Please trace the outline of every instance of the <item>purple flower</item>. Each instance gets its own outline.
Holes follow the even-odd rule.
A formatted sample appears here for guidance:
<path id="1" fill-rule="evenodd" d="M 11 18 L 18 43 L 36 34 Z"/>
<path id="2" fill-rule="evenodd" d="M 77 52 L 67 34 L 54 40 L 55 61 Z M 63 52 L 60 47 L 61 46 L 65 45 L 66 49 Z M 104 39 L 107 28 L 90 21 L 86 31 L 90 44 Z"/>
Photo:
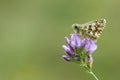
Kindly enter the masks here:
<path id="1" fill-rule="evenodd" d="M 67 53 L 68 56 L 62 56 L 64 60 L 66 60 L 66 61 L 70 61 L 70 60 L 78 60 L 79 62 L 80 58 L 79 55 L 75 52 L 75 49 L 80 49 L 81 46 L 81 40 L 80 40 L 80 37 L 77 34 L 71 34 L 70 38 L 71 37 L 71 40 L 68 39 L 66 36 L 65 39 L 66 40 L 66 45 L 64 45 L 62 46 L 64 48 L 64 51 Z M 67 45 L 67 46 L 66 46 Z"/>
<path id="2" fill-rule="evenodd" d="M 92 54 L 97 48 L 97 46 L 94 41 L 88 38 L 84 38 L 86 39 L 82 40 L 82 47 L 84 48 L 84 52 L 90 54 Z"/>
<path id="3" fill-rule="evenodd" d="M 70 40 L 66 37 L 65 36 L 66 45 L 64 45 L 62 46 L 67 55 L 65 56 L 66 55 L 62 56 L 64 60 L 69 61 L 75 61 L 73 60 L 77 61 L 81 61 L 80 60 L 81 55 L 79 54 L 83 54 L 79 52 L 82 51 L 84 53 L 88 53 L 86 54 L 91 55 L 97 48 L 97 46 L 94 42 L 94 41 L 88 38 L 86 38 L 82 40 L 80 38 L 78 34 L 71 34 L 70 37 L 71 39 Z"/>
<path id="4" fill-rule="evenodd" d="M 70 39 L 66 38 L 68 37 L 65 37 L 66 45 L 64 45 L 62 46 L 64 50 L 67 55 L 63 55 L 62 58 L 67 61 L 70 62 L 74 62 L 80 65 L 81 66 L 82 66 L 93 75 L 96 79 L 97 80 L 98 80 L 94 74 L 93 72 L 92 74 L 92 65 L 93 61 L 92 54 L 97 48 L 97 46 L 93 40 L 89 38 L 84 38 L 81 40 L 79 35 L 77 34 L 71 34 L 70 37 Z"/>

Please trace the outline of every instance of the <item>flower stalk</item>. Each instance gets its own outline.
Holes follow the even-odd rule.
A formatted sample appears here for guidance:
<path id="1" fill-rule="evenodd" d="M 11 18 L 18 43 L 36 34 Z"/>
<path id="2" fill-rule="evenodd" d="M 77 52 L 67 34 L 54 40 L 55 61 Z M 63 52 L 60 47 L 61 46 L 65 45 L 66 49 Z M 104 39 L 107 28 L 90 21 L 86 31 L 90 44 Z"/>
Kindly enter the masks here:
<path id="1" fill-rule="evenodd" d="M 99 80 L 97 77 L 93 72 L 88 72 L 96 79 L 94 80 Z"/>

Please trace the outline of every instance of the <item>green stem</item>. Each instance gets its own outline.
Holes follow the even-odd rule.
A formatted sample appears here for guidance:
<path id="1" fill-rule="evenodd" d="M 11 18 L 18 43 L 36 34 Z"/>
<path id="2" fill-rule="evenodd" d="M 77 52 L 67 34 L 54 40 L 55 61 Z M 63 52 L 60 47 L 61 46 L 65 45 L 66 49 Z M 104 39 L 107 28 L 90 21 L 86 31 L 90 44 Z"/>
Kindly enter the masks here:
<path id="1" fill-rule="evenodd" d="M 98 80 L 97 76 L 92 72 L 88 72 L 97 80 Z"/>

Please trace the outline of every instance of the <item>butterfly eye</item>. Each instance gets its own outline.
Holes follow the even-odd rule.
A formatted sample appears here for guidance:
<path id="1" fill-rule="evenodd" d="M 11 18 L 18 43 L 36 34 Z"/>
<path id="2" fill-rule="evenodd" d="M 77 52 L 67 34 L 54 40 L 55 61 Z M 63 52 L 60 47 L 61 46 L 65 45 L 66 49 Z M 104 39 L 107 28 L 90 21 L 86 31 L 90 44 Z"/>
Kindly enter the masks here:
<path id="1" fill-rule="evenodd" d="M 79 33 L 79 25 L 77 24 L 73 24 L 73 26 L 72 27 L 75 32 L 75 33 Z"/>
<path id="2" fill-rule="evenodd" d="M 75 25 L 74 28 L 77 29 L 78 27 L 79 26 Z"/>
<path id="3" fill-rule="evenodd" d="M 73 24 L 72 28 L 73 26 L 73 29 L 79 29 L 78 26 L 78 24 Z"/>

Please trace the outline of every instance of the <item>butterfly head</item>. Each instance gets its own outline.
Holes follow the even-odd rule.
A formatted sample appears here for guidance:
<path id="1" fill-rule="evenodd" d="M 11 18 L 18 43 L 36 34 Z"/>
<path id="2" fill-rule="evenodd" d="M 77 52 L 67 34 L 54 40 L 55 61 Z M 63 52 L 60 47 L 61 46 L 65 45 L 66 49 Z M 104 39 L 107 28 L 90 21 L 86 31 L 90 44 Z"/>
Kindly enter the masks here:
<path id="1" fill-rule="evenodd" d="M 73 24 L 72 27 L 75 33 L 79 33 L 80 32 L 79 25 L 80 24 Z"/>

